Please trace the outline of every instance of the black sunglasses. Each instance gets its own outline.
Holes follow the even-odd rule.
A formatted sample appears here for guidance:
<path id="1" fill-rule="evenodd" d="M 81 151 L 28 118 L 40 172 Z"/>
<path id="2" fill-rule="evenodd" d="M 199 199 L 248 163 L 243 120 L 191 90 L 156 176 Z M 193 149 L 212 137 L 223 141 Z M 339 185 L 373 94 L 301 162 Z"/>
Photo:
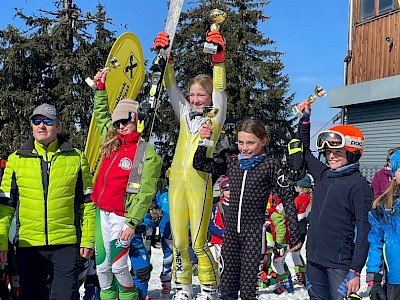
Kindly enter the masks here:
<path id="1" fill-rule="evenodd" d="M 131 119 L 123 119 L 121 120 L 115 121 L 113 124 L 114 128 L 116 129 L 120 129 L 120 125 L 121 125 L 125 126 L 131 122 Z"/>
<path id="2" fill-rule="evenodd" d="M 32 122 L 31 123 L 36 126 L 40 125 L 42 122 L 47 126 L 52 126 L 54 122 L 54 120 L 50 119 L 34 119 L 30 121 Z"/>

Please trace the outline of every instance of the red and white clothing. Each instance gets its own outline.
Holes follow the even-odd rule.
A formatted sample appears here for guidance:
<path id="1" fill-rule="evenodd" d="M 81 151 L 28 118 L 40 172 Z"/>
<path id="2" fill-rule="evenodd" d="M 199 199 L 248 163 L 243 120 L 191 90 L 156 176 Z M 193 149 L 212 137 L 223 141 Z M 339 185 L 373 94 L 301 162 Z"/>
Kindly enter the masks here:
<path id="1" fill-rule="evenodd" d="M 303 219 L 307 218 L 311 210 L 311 197 L 309 193 L 302 193 L 294 199 L 295 203 L 298 217 L 298 221 L 300 221 Z"/>
<path id="2" fill-rule="evenodd" d="M 118 134 L 118 138 L 122 141 L 121 147 L 110 155 L 110 157 L 104 157 L 102 163 L 91 197 L 96 206 L 103 210 L 114 213 L 121 216 L 125 216 L 125 205 L 124 201 L 126 189 L 120 187 L 126 187 L 134 160 L 140 135 L 138 132 L 133 132 L 125 135 Z"/>
<path id="3" fill-rule="evenodd" d="M 224 213 L 225 215 L 224 209 L 228 207 L 224 203 L 223 197 L 221 197 L 221 200 L 213 206 L 212 211 L 210 222 L 208 229 L 211 234 L 210 244 L 210 249 L 215 259 L 218 264 L 220 269 L 224 268 L 223 267 L 223 262 L 221 254 L 223 240 L 224 228 Z"/>

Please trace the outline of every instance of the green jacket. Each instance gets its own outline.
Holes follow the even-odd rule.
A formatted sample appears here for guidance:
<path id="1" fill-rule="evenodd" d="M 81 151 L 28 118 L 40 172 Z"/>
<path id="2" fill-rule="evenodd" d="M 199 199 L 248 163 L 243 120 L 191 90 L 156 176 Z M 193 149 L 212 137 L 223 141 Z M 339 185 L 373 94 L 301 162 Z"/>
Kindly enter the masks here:
<path id="1" fill-rule="evenodd" d="M 157 191 L 157 184 L 160 174 L 162 166 L 162 161 L 160 157 L 149 143 L 147 149 L 142 174 L 139 193 L 135 194 L 129 193 L 127 192 L 125 196 L 125 210 L 126 224 L 133 228 L 135 228 L 137 224 L 141 223 Z M 108 96 L 106 90 L 99 90 L 95 92 L 94 103 L 94 114 L 97 126 L 103 142 L 106 138 L 108 129 L 112 124 L 111 116 L 108 105 Z M 102 176 L 100 171 L 98 179 Z M 96 188 L 93 195 L 95 197 Z"/>
<path id="2" fill-rule="evenodd" d="M 284 211 L 280 212 L 282 213 L 274 212 L 271 214 L 271 218 L 273 225 L 275 228 L 275 240 L 278 244 L 282 245 L 287 243 L 286 239 L 287 231 L 285 217 L 285 213 Z"/>
<path id="3" fill-rule="evenodd" d="M 15 213 L 17 226 L 16 241 L 20 247 L 75 244 L 88 248 L 94 248 L 94 229 L 95 207 L 90 198 L 92 187 L 92 179 L 86 159 L 82 151 L 74 148 L 59 134 L 57 139 L 46 148 L 31 137 L 15 152 L 9 156 L 0 188 L 0 250 L 8 250 L 8 235 L 11 221 Z"/>

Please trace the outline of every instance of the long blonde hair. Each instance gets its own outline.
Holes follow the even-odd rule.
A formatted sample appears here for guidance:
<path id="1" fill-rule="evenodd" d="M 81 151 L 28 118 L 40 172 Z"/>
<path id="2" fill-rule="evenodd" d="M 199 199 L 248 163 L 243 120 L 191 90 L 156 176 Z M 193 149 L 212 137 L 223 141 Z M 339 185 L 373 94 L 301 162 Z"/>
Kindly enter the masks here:
<path id="1" fill-rule="evenodd" d="M 382 205 L 386 208 L 391 210 L 393 207 L 394 196 L 395 190 L 396 190 L 398 185 L 396 180 L 393 178 L 389 186 L 385 192 L 376 199 L 374 201 L 372 205 L 372 208 L 376 208 L 377 206 Z"/>
<path id="2" fill-rule="evenodd" d="M 113 126 L 110 126 L 107 133 L 105 141 L 101 144 L 100 151 L 101 155 L 105 157 L 110 157 L 111 153 L 114 152 L 121 146 L 122 142 L 118 137 L 118 133 Z"/>

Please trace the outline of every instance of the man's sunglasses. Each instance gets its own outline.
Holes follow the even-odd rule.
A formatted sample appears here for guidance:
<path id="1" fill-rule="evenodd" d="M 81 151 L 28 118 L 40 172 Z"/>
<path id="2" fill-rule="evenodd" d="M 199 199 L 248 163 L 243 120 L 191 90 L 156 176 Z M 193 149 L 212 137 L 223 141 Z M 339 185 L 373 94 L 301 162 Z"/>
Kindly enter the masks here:
<path id="1" fill-rule="evenodd" d="M 32 122 L 31 123 L 36 126 L 40 125 L 42 122 L 47 126 L 52 126 L 54 122 L 54 120 L 50 119 L 34 119 L 30 121 Z"/>
<path id="2" fill-rule="evenodd" d="M 121 120 L 115 121 L 113 124 L 114 128 L 116 129 L 120 129 L 120 125 L 121 125 L 125 126 L 131 122 L 131 119 L 123 119 Z"/>

